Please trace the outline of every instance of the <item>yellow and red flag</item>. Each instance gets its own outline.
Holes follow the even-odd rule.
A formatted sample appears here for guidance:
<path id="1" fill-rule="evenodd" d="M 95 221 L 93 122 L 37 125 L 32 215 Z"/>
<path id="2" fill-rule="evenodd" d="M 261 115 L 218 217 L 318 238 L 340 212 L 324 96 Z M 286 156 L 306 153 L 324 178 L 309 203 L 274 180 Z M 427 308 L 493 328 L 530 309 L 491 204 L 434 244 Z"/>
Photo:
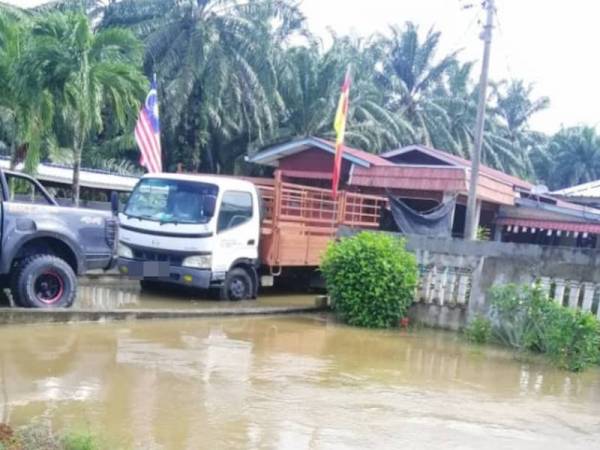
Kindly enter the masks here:
<path id="1" fill-rule="evenodd" d="M 336 133 L 335 155 L 334 162 L 332 182 L 332 195 L 335 200 L 336 197 L 340 178 L 343 146 L 346 122 L 349 104 L 350 76 L 350 68 L 348 68 L 346 72 L 342 86 L 336 114 L 334 122 L 334 129 Z"/>

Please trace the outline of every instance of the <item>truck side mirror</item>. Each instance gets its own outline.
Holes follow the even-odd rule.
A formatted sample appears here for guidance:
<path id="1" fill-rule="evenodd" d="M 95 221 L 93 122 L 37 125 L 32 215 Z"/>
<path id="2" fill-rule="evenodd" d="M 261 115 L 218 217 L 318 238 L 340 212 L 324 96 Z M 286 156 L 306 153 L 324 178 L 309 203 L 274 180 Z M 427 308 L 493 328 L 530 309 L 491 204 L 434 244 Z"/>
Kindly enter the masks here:
<path id="1" fill-rule="evenodd" d="M 112 215 L 117 216 L 119 212 L 119 196 L 117 192 L 112 190 L 111 195 L 111 199 L 110 199 Z"/>

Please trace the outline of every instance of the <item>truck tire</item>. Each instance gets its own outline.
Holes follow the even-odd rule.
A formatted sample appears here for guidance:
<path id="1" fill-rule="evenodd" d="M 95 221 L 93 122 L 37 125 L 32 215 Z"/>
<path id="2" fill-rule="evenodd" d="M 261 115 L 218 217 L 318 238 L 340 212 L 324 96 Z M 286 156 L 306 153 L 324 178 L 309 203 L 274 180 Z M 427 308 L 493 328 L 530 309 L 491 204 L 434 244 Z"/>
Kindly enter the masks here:
<path id="1" fill-rule="evenodd" d="M 64 308 L 69 307 L 74 303 L 77 287 L 77 279 L 72 267 L 62 259 L 51 254 L 44 254 L 25 258 L 18 266 L 13 276 L 11 290 L 13 296 L 18 306 L 36 308 Z"/>
<path id="2" fill-rule="evenodd" d="M 236 267 L 228 272 L 226 276 L 220 291 L 220 300 L 234 301 L 247 300 L 254 297 L 254 288 L 251 276 L 249 274 L 244 268 Z"/>

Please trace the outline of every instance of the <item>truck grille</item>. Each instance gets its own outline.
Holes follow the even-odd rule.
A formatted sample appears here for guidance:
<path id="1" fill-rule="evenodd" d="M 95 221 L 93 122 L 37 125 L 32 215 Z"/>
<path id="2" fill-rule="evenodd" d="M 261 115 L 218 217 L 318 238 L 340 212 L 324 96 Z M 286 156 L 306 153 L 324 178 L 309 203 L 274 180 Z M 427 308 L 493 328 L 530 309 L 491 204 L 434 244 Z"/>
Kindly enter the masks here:
<path id="1" fill-rule="evenodd" d="M 116 248 L 117 229 L 118 229 L 117 225 L 117 221 L 115 218 L 105 219 L 105 237 L 107 245 L 112 249 Z"/>
<path id="2" fill-rule="evenodd" d="M 148 250 L 137 249 L 133 249 L 134 258 L 146 261 L 153 261 L 168 262 L 172 266 L 181 266 L 183 261 L 183 257 L 176 255 L 164 253 Z"/>

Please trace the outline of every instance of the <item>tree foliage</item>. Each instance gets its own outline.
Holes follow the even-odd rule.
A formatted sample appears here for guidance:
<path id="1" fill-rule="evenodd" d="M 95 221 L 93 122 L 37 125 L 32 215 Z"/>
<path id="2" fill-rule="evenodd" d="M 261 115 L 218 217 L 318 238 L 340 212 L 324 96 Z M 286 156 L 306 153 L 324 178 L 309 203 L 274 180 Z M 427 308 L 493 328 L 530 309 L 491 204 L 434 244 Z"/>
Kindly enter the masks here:
<path id="1" fill-rule="evenodd" d="M 553 189 L 558 189 L 600 179 L 600 138 L 593 127 L 586 126 L 579 126 L 563 129 L 550 138 L 547 148 L 537 152 L 532 159 L 540 177 L 547 180 L 549 186 Z"/>
<path id="2" fill-rule="evenodd" d="M 142 51 L 141 44 L 129 30 L 112 28 L 94 32 L 87 17 L 80 13 L 59 13 L 53 12 L 36 18 L 33 25 L 30 45 L 26 48 L 18 69 L 25 85 L 48 93 L 57 112 L 55 116 L 55 139 L 61 145 L 71 149 L 74 169 L 73 182 L 73 197 L 76 204 L 79 200 L 79 172 L 84 150 L 89 143 L 91 136 L 97 136 L 104 132 L 106 123 L 111 122 L 119 127 L 131 129 L 146 87 L 146 82 L 140 70 Z M 104 113 L 106 108 L 110 108 L 110 120 Z"/>
<path id="3" fill-rule="evenodd" d="M 442 33 L 435 30 L 422 30 L 414 23 L 393 26 L 380 34 L 362 38 L 333 34 L 327 47 L 309 31 L 296 0 L 127 0 L 106 2 L 97 0 L 58 0 L 29 11 L 0 5 L 0 82 L 6 87 L 0 95 L 0 140 L 15 159 L 26 153 L 30 169 L 44 157 L 94 165 L 111 159 L 123 168 L 122 159 L 136 165 L 138 152 L 133 137 L 135 102 L 139 101 L 140 67 L 147 78 L 157 73 L 165 166 L 172 171 L 180 162 L 186 169 L 228 174 L 244 170 L 243 157 L 267 145 L 300 136 L 333 137 L 332 123 L 343 75 L 350 66 L 353 80 L 346 138 L 351 145 L 376 153 L 414 143 L 425 144 L 469 159 L 473 145 L 478 89 L 471 62 L 460 61 L 460 51 L 441 52 Z M 547 97 L 535 97 L 532 85 L 520 79 L 491 83 L 484 131 L 482 162 L 495 168 L 558 188 L 600 176 L 594 160 L 599 146 L 592 129 L 563 130 L 551 137 L 531 129 L 530 120 L 550 105 Z M 92 68 L 102 62 L 104 75 Z M 92 43 L 104 50 L 92 51 Z M 572 158 L 576 165 L 563 164 Z"/>

